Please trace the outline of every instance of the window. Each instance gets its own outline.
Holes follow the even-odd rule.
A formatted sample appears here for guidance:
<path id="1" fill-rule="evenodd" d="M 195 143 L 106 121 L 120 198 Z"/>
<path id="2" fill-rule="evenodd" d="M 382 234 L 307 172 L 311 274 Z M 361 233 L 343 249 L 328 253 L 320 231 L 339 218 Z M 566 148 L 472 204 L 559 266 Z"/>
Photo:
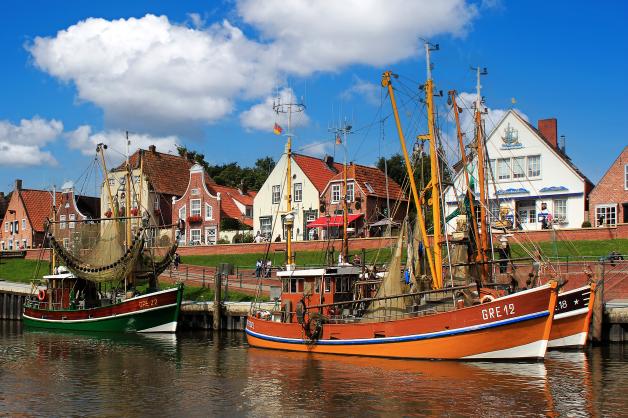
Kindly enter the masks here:
<path id="1" fill-rule="evenodd" d="M 205 243 L 209 245 L 211 244 L 212 245 L 216 244 L 216 227 L 209 227 L 205 229 Z"/>
<path id="2" fill-rule="evenodd" d="M 157 194 L 154 199 L 154 210 L 156 210 L 156 211 L 160 209 L 160 202 L 159 197 Z"/>
<path id="3" fill-rule="evenodd" d="M 7 222 L 5 222 L 4 229 L 5 232 L 8 232 L 9 230 L 9 223 Z"/>
<path id="4" fill-rule="evenodd" d="M 28 245 L 28 243 L 27 239 L 23 239 L 22 242 L 22 247 L 23 249 L 27 249 Z"/>
<path id="5" fill-rule="evenodd" d="M 14 221 L 13 231 L 16 235 L 19 231 L 19 223 L 18 221 Z"/>
<path id="6" fill-rule="evenodd" d="M 190 216 L 200 216 L 201 214 L 201 200 L 199 199 L 192 199 L 190 202 Z"/>
<path id="7" fill-rule="evenodd" d="M 69 238 L 63 238 L 63 247 L 65 248 L 69 248 Z"/>
<path id="8" fill-rule="evenodd" d="M 107 181 L 109 181 L 109 185 L 111 186 L 115 186 L 116 182 L 115 178 L 111 178 Z"/>
<path id="9" fill-rule="evenodd" d="M 532 224 L 536 222 L 536 209 L 530 209 L 529 212 L 529 223 Z"/>
<path id="10" fill-rule="evenodd" d="M 201 242 L 201 229 L 191 229 L 190 232 L 190 240 L 192 244 L 200 244 Z"/>
<path id="11" fill-rule="evenodd" d="M 5 243 L 6 242 L 2 241 L 0 243 L 0 249 L 4 251 L 5 249 Z"/>
<path id="12" fill-rule="evenodd" d="M 59 225 L 61 230 L 66 228 L 66 217 L 65 215 L 61 215 L 59 219 L 60 221 Z"/>
<path id="13" fill-rule="evenodd" d="M 554 217 L 556 221 L 561 222 L 566 222 L 567 216 L 567 200 L 565 199 L 556 199 L 558 200 L 554 200 Z"/>
<path id="14" fill-rule="evenodd" d="M 490 159 L 489 162 L 490 172 L 488 178 L 495 178 L 496 174 L 496 160 L 494 159 Z M 472 169 L 471 172 L 473 172 Z"/>
<path id="15" fill-rule="evenodd" d="M 517 179 L 524 178 L 525 176 L 525 157 L 517 157 L 512 159 L 512 161 L 513 179 Z"/>
<path id="16" fill-rule="evenodd" d="M 501 180 L 506 180 L 510 179 L 510 166 L 509 168 L 510 159 L 499 159 L 498 162 L 498 179 Z"/>
<path id="17" fill-rule="evenodd" d="M 13 241 L 14 240 L 10 239 L 8 245 L 8 249 L 11 250 L 13 249 Z"/>
<path id="18" fill-rule="evenodd" d="M 348 182 L 347 185 L 347 202 L 353 202 L 354 200 L 354 183 L 352 182 Z"/>
<path id="19" fill-rule="evenodd" d="M 74 229 L 75 227 L 75 214 L 70 214 L 69 217 L 70 222 L 69 223 L 69 228 Z"/>
<path id="20" fill-rule="evenodd" d="M 370 193 L 374 193 L 374 190 L 371 185 L 367 182 L 365 182 L 365 186 Z"/>
<path id="21" fill-rule="evenodd" d="M 613 204 L 606 204 L 602 205 L 596 205 L 596 226 L 615 226 L 617 222 L 617 206 Z"/>
<path id="22" fill-rule="evenodd" d="M 205 203 L 205 219 L 208 220 L 212 220 L 213 218 L 213 208 L 209 203 Z"/>
<path id="23" fill-rule="evenodd" d="M 338 184 L 334 184 L 332 185 L 331 196 L 331 202 L 334 203 L 338 203 L 340 200 L 340 185 Z"/>
<path id="24" fill-rule="evenodd" d="M 26 219 L 22 219 L 22 230 L 26 230 Z"/>
<path id="25" fill-rule="evenodd" d="M 302 183 L 295 183 L 294 186 L 294 202 L 301 202 L 302 200 Z"/>
<path id="26" fill-rule="evenodd" d="M 271 236 L 272 226 L 272 217 L 268 216 L 269 217 L 260 217 L 260 230 L 262 235 L 268 238 Z"/>
<path id="27" fill-rule="evenodd" d="M 541 174 L 540 156 L 536 155 L 538 156 L 528 156 L 527 159 L 528 177 L 539 177 Z"/>
<path id="28" fill-rule="evenodd" d="M 179 219 L 186 219 L 186 207 L 184 204 L 179 210 Z"/>
<path id="29" fill-rule="evenodd" d="M 628 190 L 628 165 L 627 163 L 624 167 L 625 175 L 625 182 L 624 187 L 625 185 L 625 190 Z"/>
<path id="30" fill-rule="evenodd" d="M 331 291 L 331 281 L 329 277 L 326 277 L 325 280 L 324 288 L 324 292 L 328 293 L 329 292 Z"/>
<path id="31" fill-rule="evenodd" d="M 281 190 L 280 185 L 275 185 L 273 186 L 272 187 L 272 204 L 278 204 L 280 201 Z"/>
<path id="32" fill-rule="evenodd" d="M 251 218 L 253 217 L 253 207 L 251 206 L 246 206 L 245 209 L 245 216 Z"/>

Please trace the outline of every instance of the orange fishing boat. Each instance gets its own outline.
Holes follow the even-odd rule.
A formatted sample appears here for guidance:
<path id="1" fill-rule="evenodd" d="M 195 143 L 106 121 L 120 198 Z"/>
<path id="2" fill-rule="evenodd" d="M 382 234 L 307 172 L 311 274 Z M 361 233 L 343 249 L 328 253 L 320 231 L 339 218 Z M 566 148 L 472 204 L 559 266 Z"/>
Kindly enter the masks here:
<path id="1" fill-rule="evenodd" d="M 252 347 L 331 354 L 419 359 L 492 360 L 497 359 L 542 359 L 546 352 L 557 296 L 556 283 L 552 282 L 542 286 L 510 295 L 488 290 L 491 297 L 481 298 L 485 303 L 479 304 L 480 297 L 487 292 L 477 284 L 445 287 L 443 283 L 443 258 L 441 245 L 448 239 L 443 237 L 440 200 L 442 190 L 434 120 L 433 91 L 429 53 L 434 47 L 426 42 L 428 82 L 422 87 L 426 96 L 429 133 L 418 137 L 430 144 L 431 179 L 421 194 L 417 191 L 413 170 L 407 151 L 391 83 L 392 72 L 383 73 L 382 84 L 389 92 L 411 189 L 417 211 L 417 224 L 425 250 L 432 290 L 410 292 L 402 285 L 401 274 L 402 251 L 407 227 L 404 223 L 386 273 L 382 275 L 361 266 L 348 265 L 348 247 L 346 237 L 347 218 L 346 163 L 344 192 L 342 197 L 345 237 L 338 266 L 309 269 L 296 269 L 291 247 L 291 237 L 294 218 L 290 192 L 286 193 L 286 211 L 283 216 L 287 239 L 286 268 L 277 274 L 282 283 L 281 308 L 274 311 L 261 310 L 253 303 L 246 327 L 247 340 Z M 434 234 L 432 239 L 428 238 L 421 200 L 430 191 Z M 287 157 L 286 190 L 290 190 L 291 127 L 288 126 Z M 464 294 L 476 295 L 472 304 Z"/>
<path id="2" fill-rule="evenodd" d="M 582 348 L 586 345 L 592 313 L 595 295 L 595 283 L 564 292 L 558 294 L 550 336 L 548 344 L 548 348 Z"/>

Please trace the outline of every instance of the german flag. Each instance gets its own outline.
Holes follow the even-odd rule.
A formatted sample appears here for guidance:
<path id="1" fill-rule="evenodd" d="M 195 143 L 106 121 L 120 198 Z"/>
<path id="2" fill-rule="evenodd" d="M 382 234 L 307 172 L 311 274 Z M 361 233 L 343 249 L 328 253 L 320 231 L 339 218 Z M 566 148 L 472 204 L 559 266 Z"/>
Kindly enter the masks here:
<path id="1" fill-rule="evenodd" d="M 281 135 L 283 131 L 282 127 L 278 124 L 276 123 L 274 124 L 273 133 L 276 135 Z"/>

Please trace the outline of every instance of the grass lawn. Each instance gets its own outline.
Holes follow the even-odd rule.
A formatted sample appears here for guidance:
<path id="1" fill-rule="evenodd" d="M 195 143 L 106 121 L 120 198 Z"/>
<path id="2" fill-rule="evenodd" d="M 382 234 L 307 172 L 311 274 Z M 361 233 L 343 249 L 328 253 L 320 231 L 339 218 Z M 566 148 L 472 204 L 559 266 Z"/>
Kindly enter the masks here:
<path id="1" fill-rule="evenodd" d="M 181 262 L 187 264 L 215 267 L 222 263 L 230 263 L 242 268 L 247 268 L 254 269 L 256 261 L 264 258 L 265 254 L 261 253 L 252 253 L 250 254 L 207 255 L 181 256 Z M 316 251 L 296 252 L 296 263 L 300 266 L 319 266 L 324 264 L 325 258 L 323 252 Z M 389 248 L 383 248 L 379 250 L 367 250 L 365 254 L 367 263 L 371 263 L 377 260 L 378 263 L 386 263 L 390 257 L 391 252 Z M 285 252 L 270 252 L 269 257 L 273 266 L 280 266 L 285 264 Z M 361 257 L 361 251 L 349 251 L 349 258 L 351 261 L 356 253 Z M 338 253 L 338 249 L 334 253 L 334 260 L 337 261 Z"/>
<path id="2" fill-rule="evenodd" d="M 536 243 L 540 248 L 543 255 L 550 257 L 567 257 L 571 258 L 586 257 L 601 257 L 606 256 L 612 251 L 616 251 L 623 255 L 628 254 L 628 239 L 616 239 L 614 240 L 567 241 L 547 242 Z M 522 245 L 514 244 L 511 247 L 513 257 L 524 257 L 528 256 L 527 252 L 522 248 Z M 531 244 L 523 242 L 523 246 L 528 250 L 532 248 Z"/>
<path id="3" fill-rule="evenodd" d="M 49 273 L 49 265 L 48 261 L 29 260 L 17 258 L 6 258 L 4 259 L 0 259 L 0 279 L 17 282 L 29 283 L 36 278 L 39 279 L 44 275 Z M 39 271 L 37 277 L 35 277 L 38 263 L 39 263 Z"/>
<path id="4" fill-rule="evenodd" d="M 617 239 L 613 240 L 569 241 L 546 242 L 536 243 L 544 255 L 550 257 L 567 257 L 575 259 L 579 257 L 601 257 L 606 256 L 612 251 L 617 251 L 622 254 L 628 254 L 628 239 Z M 216 267 L 219 263 L 231 263 L 242 268 L 254 268 L 256 260 L 265 258 L 263 253 L 254 253 L 252 254 L 205 255 L 181 256 L 182 263 L 212 267 Z M 314 251 L 296 253 L 296 262 L 298 266 L 324 265 L 324 257 L 322 252 Z M 380 263 L 387 263 L 391 253 L 389 248 L 383 248 L 379 250 L 370 250 L 366 252 L 367 263 L 371 263 L 376 260 Z M 533 248 L 530 243 L 522 242 L 522 244 L 511 243 L 512 257 L 525 257 L 529 256 L 524 247 L 529 250 Z M 273 266 L 282 266 L 286 260 L 283 252 L 270 253 L 268 254 Z M 351 260 L 356 252 L 350 252 Z M 335 260 L 339 252 L 335 251 Z"/>

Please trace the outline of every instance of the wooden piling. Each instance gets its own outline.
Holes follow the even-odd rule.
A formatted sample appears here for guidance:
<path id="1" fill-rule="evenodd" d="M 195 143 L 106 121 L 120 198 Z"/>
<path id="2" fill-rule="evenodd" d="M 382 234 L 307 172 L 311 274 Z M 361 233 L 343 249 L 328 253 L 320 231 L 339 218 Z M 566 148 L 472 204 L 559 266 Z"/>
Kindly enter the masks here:
<path id="1" fill-rule="evenodd" d="M 215 290 L 213 312 L 213 330 L 221 330 L 221 310 L 222 304 L 221 300 L 222 274 L 219 270 L 215 276 Z"/>
<path id="2" fill-rule="evenodd" d="M 602 344 L 602 331 L 604 308 L 604 303 L 603 299 L 604 295 L 604 262 L 602 261 L 595 266 L 594 279 L 596 284 L 595 293 L 595 297 L 591 320 L 590 339 L 593 344 Z"/>

